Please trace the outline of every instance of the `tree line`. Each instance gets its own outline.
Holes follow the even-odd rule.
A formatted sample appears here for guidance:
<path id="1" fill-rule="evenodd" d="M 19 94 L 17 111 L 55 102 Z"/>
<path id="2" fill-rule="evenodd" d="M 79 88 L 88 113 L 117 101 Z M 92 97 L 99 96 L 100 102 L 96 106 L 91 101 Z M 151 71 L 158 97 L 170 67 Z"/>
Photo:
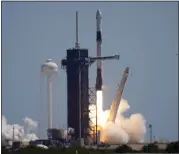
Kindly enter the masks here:
<path id="1" fill-rule="evenodd" d="M 126 145 L 121 145 L 119 146 L 115 149 L 94 149 L 84 148 L 74 147 L 64 148 L 66 147 L 60 148 L 54 148 L 44 149 L 38 148 L 34 146 L 27 146 L 27 147 L 16 150 L 9 150 L 4 147 L 2 147 L 2 154 L 92 154 L 111 153 L 179 153 L 179 141 L 175 142 L 172 142 L 167 145 L 165 149 L 161 149 L 156 145 L 158 144 L 152 144 L 144 145 L 142 149 L 140 150 L 133 150 L 130 146 Z"/>

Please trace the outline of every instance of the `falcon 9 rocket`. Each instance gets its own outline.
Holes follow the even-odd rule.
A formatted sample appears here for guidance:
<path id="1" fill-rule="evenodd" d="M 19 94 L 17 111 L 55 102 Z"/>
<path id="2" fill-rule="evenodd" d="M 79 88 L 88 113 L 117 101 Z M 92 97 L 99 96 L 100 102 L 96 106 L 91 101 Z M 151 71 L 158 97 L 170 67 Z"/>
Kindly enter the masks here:
<path id="1" fill-rule="evenodd" d="M 101 57 L 101 53 L 102 37 L 102 15 L 100 10 L 98 8 L 96 15 L 96 29 L 97 27 L 96 35 L 97 51 L 97 57 Z M 102 67 L 101 60 L 97 60 L 97 70 L 96 85 L 96 91 L 101 90 L 102 90 Z"/>

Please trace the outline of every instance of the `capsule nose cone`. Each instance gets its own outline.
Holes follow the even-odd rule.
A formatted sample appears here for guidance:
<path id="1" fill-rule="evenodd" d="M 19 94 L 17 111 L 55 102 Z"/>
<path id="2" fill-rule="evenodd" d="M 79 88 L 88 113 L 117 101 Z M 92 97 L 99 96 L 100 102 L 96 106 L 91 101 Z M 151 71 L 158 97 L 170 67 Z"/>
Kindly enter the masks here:
<path id="1" fill-rule="evenodd" d="M 96 18 L 101 18 L 102 14 L 99 8 L 96 13 Z"/>

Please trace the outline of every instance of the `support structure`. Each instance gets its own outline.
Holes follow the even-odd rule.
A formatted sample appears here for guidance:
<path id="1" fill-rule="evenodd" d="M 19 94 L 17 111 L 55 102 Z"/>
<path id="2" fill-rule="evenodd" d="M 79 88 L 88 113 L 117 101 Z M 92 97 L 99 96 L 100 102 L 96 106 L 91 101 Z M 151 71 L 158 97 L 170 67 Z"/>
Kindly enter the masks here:
<path id="1" fill-rule="evenodd" d="M 89 103 L 92 104 L 96 104 L 96 88 L 94 87 L 90 87 L 89 90 Z"/>
<path id="2" fill-rule="evenodd" d="M 89 118 L 86 115 L 84 118 L 80 118 L 82 117 L 81 115 L 84 111 L 88 109 L 89 104 L 88 95 L 88 66 L 90 65 L 85 65 L 84 61 L 80 61 L 79 59 L 84 58 L 88 58 L 88 50 L 86 49 L 68 49 L 67 52 L 67 59 L 62 60 L 62 67 L 66 69 L 67 77 L 67 102 L 68 122 L 68 127 L 74 128 L 75 132 L 75 137 L 76 139 L 80 138 L 84 138 L 84 133 L 89 126 L 88 127 L 88 122 L 87 122 Z"/>
<path id="3" fill-rule="evenodd" d="M 119 59 L 119 55 L 104 57 L 99 56 L 97 57 L 88 57 L 88 49 L 81 49 L 79 45 L 78 34 L 78 12 L 76 12 L 76 39 L 75 48 L 73 49 L 68 49 L 67 52 L 67 58 L 62 60 L 61 64 L 63 69 L 64 68 L 65 68 L 67 73 L 67 108 L 68 120 L 67 125 L 75 130 L 75 135 L 74 135 L 76 139 L 79 138 L 81 143 L 81 138 L 85 138 L 84 139 L 89 137 L 90 136 L 85 134 L 89 134 L 89 114 L 83 114 L 85 113 L 89 113 L 89 86 L 88 73 L 89 75 L 88 69 L 91 64 L 98 60 L 99 61 L 104 60 Z"/>
<path id="4" fill-rule="evenodd" d="M 129 67 L 126 67 L 126 68 L 123 74 L 120 84 L 118 90 L 117 88 L 116 96 L 111 106 L 110 112 L 109 115 L 108 121 L 111 121 L 115 123 L 115 121 L 117 113 L 120 103 L 121 99 L 124 89 L 128 76 L 129 72 Z"/>
<path id="5" fill-rule="evenodd" d="M 149 124 L 150 134 L 150 143 L 154 142 L 153 141 L 153 140 L 152 137 L 153 139 L 152 135 L 153 137 L 152 128 L 152 124 Z"/>
<path id="6" fill-rule="evenodd" d="M 81 119 L 81 114 L 87 111 L 89 107 L 88 88 L 89 90 L 88 71 L 89 66 L 97 60 L 106 60 L 119 59 L 119 55 L 110 56 L 106 57 L 88 57 L 88 50 L 86 49 L 68 49 L 67 52 L 67 59 L 63 59 L 61 63 L 62 64 L 62 68 L 66 69 L 67 75 L 67 97 L 68 120 L 68 127 L 71 127 L 75 129 L 75 137 L 80 139 L 81 141 L 81 138 L 85 138 L 84 134 L 89 131 L 89 115 L 87 115 Z"/>
<path id="7" fill-rule="evenodd" d="M 51 129 L 52 127 L 52 87 L 51 76 L 48 76 L 47 79 L 47 88 L 48 102 L 48 129 Z"/>
<path id="8" fill-rule="evenodd" d="M 13 124 L 13 134 L 12 139 L 14 143 L 15 140 L 14 129 L 15 129 Z"/>
<path id="9" fill-rule="evenodd" d="M 89 129 L 90 133 L 89 131 L 89 137 L 92 144 L 95 144 L 96 143 L 96 139 L 97 137 L 95 131 L 96 133 L 94 126 L 97 125 L 93 123 L 92 118 L 97 118 L 95 117 L 89 117 Z M 93 87 L 89 88 L 89 105 L 96 105 L 96 88 L 91 88 Z M 92 109 L 90 110 L 89 110 L 88 114 L 92 114 L 90 113 L 92 112 L 96 109 Z"/>

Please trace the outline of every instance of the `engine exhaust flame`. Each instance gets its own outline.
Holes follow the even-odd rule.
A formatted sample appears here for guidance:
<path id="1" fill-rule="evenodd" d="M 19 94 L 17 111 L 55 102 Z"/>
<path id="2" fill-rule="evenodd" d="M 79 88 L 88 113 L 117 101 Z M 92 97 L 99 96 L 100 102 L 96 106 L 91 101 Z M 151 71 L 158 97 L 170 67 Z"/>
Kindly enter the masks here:
<path id="1" fill-rule="evenodd" d="M 111 144 L 119 144 L 134 143 L 139 143 L 143 141 L 144 136 L 146 132 L 145 120 L 143 116 L 139 113 L 133 114 L 129 117 L 126 117 L 122 114 L 127 111 L 130 107 L 127 101 L 122 98 L 118 110 L 115 123 L 111 122 L 107 122 L 107 120 L 109 116 L 109 110 L 103 110 L 103 95 L 102 91 L 97 91 L 97 120 L 98 128 L 101 132 L 101 136 L 100 140 L 103 142 Z M 96 104 L 95 106 L 94 104 L 89 106 L 90 113 L 89 116 L 93 123 L 94 128 L 96 124 Z"/>

